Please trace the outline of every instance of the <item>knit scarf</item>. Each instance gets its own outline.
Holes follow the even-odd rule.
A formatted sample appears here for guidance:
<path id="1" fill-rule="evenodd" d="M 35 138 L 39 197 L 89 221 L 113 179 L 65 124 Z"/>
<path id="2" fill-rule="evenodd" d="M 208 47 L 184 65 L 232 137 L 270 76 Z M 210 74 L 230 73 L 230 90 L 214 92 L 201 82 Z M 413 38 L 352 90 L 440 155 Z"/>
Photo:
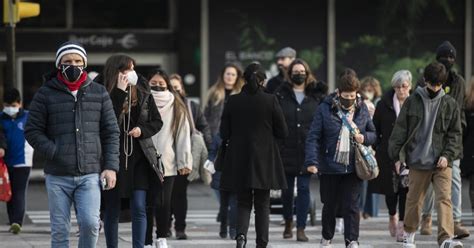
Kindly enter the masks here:
<path id="1" fill-rule="evenodd" d="M 354 115 L 355 110 L 354 106 L 350 108 L 347 112 L 343 112 L 340 102 L 336 99 L 335 101 L 338 111 L 338 115 L 341 120 L 341 128 L 340 133 L 338 139 L 336 151 L 334 159 L 335 162 L 348 166 L 350 162 L 351 134 L 349 128 L 342 122 L 342 118 L 345 117 L 347 121 L 351 124 L 351 126 L 356 127 L 352 120 Z"/>
<path id="2" fill-rule="evenodd" d="M 59 80 L 60 81 L 64 83 L 71 92 L 79 90 L 79 89 L 87 79 L 87 74 L 84 70 L 80 77 L 76 82 L 70 82 L 65 79 L 60 72 L 58 72 L 57 77 Z"/>
<path id="3" fill-rule="evenodd" d="M 167 90 L 163 91 L 157 91 L 151 90 L 155 103 L 159 111 L 162 118 L 169 115 L 172 116 L 173 110 L 174 96 L 171 92 Z"/>

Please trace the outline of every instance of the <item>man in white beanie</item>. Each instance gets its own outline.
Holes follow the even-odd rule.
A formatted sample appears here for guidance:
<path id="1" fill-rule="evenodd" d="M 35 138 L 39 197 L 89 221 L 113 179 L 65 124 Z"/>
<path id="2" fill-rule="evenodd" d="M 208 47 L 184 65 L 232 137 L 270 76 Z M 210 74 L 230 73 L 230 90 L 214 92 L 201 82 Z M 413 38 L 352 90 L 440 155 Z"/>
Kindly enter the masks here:
<path id="1" fill-rule="evenodd" d="M 30 105 L 30 113 L 25 129 L 25 137 L 34 149 L 46 157 L 45 170 L 51 225 L 51 247 L 56 248 L 69 247 L 70 214 L 72 204 L 74 204 L 80 230 L 79 247 L 90 248 L 96 247 L 99 231 L 100 192 L 101 186 L 105 189 L 115 188 L 116 174 L 119 168 L 119 130 L 111 101 L 105 87 L 92 81 L 84 70 L 87 65 L 87 55 L 85 50 L 79 43 L 67 42 L 60 46 L 56 54 L 56 69 L 50 74 L 45 76 L 45 81 L 43 85 L 36 93 Z"/>

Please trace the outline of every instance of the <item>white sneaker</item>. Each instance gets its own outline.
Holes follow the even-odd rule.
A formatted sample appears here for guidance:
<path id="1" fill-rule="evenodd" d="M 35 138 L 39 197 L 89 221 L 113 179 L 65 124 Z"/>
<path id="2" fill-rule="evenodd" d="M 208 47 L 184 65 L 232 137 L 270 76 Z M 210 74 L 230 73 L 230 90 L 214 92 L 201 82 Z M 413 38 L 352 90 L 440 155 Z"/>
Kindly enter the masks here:
<path id="1" fill-rule="evenodd" d="M 455 241 L 451 239 L 446 239 L 448 240 L 444 240 L 442 244 L 441 243 L 440 248 L 462 248 L 463 246 L 463 244 L 459 241 Z"/>
<path id="2" fill-rule="evenodd" d="M 144 248 L 156 248 L 155 245 L 145 245 Z"/>
<path id="3" fill-rule="evenodd" d="M 416 246 L 414 240 L 415 236 L 415 232 L 411 233 L 404 232 L 403 243 L 403 248 L 416 248 Z"/>
<path id="4" fill-rule="evenodd" d="M 168 248 L 167 242 L 166 238 L 160 238 L 156 240 L 156 248 Z"/>
<path id="5" fill-rule="evenodd" d="M 336 232 L 341 233 L 339 234 L 343 234 L 344 232 L 344 222 L 343 218 L 336 218 Z"/>
<path id="6" fill-rule="evenodd" d="M 358 248 L 359 246 L 358 247 L 359 243 L 356 241 L 351 241 L 347 246 L 346 248 Z"/>
<path id="7" fill-rule="evenodd" d="M 332 244 L 332 240 L 326 240 L 323 238 L 322 238 L 320 243 L 320 247 L 332 248 L 330 247 L 332 247 L 331 242 Z"/>

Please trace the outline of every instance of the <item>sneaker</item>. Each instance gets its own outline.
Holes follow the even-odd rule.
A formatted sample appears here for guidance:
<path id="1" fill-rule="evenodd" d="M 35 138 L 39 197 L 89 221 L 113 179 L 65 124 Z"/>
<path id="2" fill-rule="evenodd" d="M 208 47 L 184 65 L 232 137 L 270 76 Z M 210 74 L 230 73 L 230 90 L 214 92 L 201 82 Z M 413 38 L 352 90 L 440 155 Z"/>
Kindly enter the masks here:
<path id="1" fill-rule="evenodd" d="M 345 247 L 348 248 L 357 248 L 359 247 L 359 243 L 356 241 L 352 241 Z"/>
<path id="2" fill-rule="evenodd" d="M 144 248 L 156 248 L 155 245 L 145 245 Z"/>
<path id="3" fill-rule="evenodd" d="M 336 232 L 341 233 L 339 234 L 343 234 L 344 232 L 344 222 L 343 218 L 336 218 Z"/>
<path id="4" fill-rule="evenodd" d="M 444 240 L 442 244 L 441 243 L 440 248 L 462 248 L 463 246 L 463 244 L 459 241 L 455 241 L 451 239 L 446 239 L 448 240 Z"/>
<path id="5" fill-rule="evenodd" d="M 464 227 L 461 222 L 454 222 L 454 239 L 462 239 L 470 236 L 470 234 L 469 230 Z"/>
<path id="6" fill-rule="evenodd" d="M 332 240 L 325 240 L 323 237 L 320 242 L 320 247 L 322 247 L 331 248 L 332 246 Z"/>
<path id="7" fill-rule="evenodd" d="M 15 223 L 11 224 L 9 231 L 14 234 L 18 234 L 20 233 L 22 228 L 21 227 L 19 224 Z"/>
<path id="8" fill-rule="evenodd" d="M 167 242 L 166 238 L 158 238 L 156 241 L 156 248 L 168 248 Z"/>
<path id="9" fill-rule="evenodd" d="M 415 242 L 414 241 L 415 235 L 414 231 L 413 233 L 410 233 L 404 232 L 403 243 L 403 248 L 416 248 Z"/>

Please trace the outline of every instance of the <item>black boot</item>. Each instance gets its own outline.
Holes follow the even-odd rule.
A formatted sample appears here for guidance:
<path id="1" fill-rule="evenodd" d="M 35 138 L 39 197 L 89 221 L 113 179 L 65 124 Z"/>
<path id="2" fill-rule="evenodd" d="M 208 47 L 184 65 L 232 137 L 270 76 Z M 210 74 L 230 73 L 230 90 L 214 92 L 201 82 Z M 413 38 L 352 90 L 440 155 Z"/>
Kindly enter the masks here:
<path id="1" fill-rule="evenodd" d="M 236 239 L 236 248 L 245 248 L 246 246 L 246 241 L 247 243 L 245 235 L 241 234 L 239 234 Z"/>

